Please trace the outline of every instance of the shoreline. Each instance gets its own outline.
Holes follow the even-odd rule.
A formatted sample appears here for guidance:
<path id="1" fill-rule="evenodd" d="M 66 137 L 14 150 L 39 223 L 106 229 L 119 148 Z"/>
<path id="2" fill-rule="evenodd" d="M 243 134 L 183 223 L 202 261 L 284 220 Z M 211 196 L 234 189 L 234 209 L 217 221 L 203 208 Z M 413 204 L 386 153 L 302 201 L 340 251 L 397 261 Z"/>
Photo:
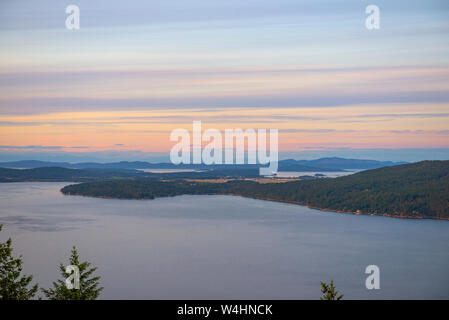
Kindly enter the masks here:
<path id="1" fill-rule="evenodd" d="M 393 215 L 385 213 L 381 214 L 365 212 L 362 211 L 354 212 L 332 209 L 317 207 L 294 201 L 259 197 L 236 194 L 227 194 L 223 193 L 217 194 L 182 194 L 178 195 L 168 196 L 149 198 L 122 198 L 103 196 L 97 196 L 80 194 L 72 193 L 64 193 L 61 188 L 60 192 L 66 196 L 79 196 L 83 197 L 103 199 L 116 200 L 154 200 L 156 199 L 173 197 L 185 195 L 199 196 L 204 195 L 214 195 L 237 196 L 243 197 L 245 198 L 266 201 L 278 202 L 292 204 L 304 206 L 311 209 L 323 211 L 334 212 L 343 214 L 362 215 L 379 216 L 383 217 L 403 219 L 424 220 L 432 220 L 449 221 L 449 218 L 434 217 L 414 216 L 409 216 Z"/>

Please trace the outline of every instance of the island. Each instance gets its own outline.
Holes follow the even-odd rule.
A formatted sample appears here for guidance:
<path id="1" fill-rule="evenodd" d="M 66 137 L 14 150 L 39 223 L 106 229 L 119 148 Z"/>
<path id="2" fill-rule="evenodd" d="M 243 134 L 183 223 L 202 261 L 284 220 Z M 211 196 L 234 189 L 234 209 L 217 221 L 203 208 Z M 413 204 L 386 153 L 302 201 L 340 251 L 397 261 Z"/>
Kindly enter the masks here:
<path id="1" fill-rule="evenodd" d="M 66 195 L 73 195 L 105 198 L 128 199 L 152 199 L 160 197 L 169 197 L 181 195 L 233 195 L 265 200 L 293 203 L 324 210 L 358 214 L 379 215 L 402 218 L 424 218 L 449 220 L 449 161 L 424 161 L 416 163 L 397 165 L 362 171 L 351 175 L 335 178 L 320 178 L 268 183 L 255 180 L 241 179 L 227 179 L 216 181 L 207 181 L 179 178 L 166 179 L 158 178 L 131 178 L 94 181 L 71 185 L 62 188 L 61 192 Z"/>

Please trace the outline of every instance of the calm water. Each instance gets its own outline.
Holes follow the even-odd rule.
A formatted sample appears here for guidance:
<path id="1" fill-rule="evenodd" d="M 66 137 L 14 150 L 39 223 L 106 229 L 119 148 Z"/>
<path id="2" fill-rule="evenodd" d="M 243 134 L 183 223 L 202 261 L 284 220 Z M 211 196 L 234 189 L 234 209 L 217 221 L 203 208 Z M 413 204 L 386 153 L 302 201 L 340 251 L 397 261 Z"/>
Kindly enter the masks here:
<path id="1" fill-rule="evenodd" d="M 281 172 L 277 172 L 276 176 L 278 177 L 285 178 L 290 177 L 292 178 L 304 176 L 314 176 L 317 174 L 324 176 L 322 177 L 327 177 L 332 178 L 344 176 L 356 173 L 361 171 L 363 170 L 351 169 L 347 169 L 346 171 L 330 172 L 319 171 L 313 172 L 286 172 L 288 171 Z"/>
<path id="2" fill-rule="evenodd" d="M 137 169 L 137 170 L 150 173 L 174 173 L 191 172 L 201 172 L 201 170 L 187 169 Z"/>
<path id="3" fill-rule="evenodd" d="M 0 220 L 5 226 L 0 235 L 1 242 L 11 235 L 16 254 L 23 254 L 26 273 L 32 273 L 40 285 L 46 287 L 59 276 L 58 263 L 67 261 L 72 244 L 78 245 L 83 260 L 87 259 L 98 266 L 104 288 L 102 298 L 194 299 L 317 299 L 320 295 L 320 281 L 333 279 L 346 298 L 365 299 L 433 298 L 449 299 L 449 221 L 395 219 L 382 217 L 349 215 L 312 210 L 301 206 L 227 196 L 184 196 L 143 201 L 133 200 L 112 200 L 65 196 L 58 192 L 65 183 L 12 183 L 0 185 Z M 365 266 L 377 264 L 381 270 L 381 289 L 368 291 L 365 287 Z"/>

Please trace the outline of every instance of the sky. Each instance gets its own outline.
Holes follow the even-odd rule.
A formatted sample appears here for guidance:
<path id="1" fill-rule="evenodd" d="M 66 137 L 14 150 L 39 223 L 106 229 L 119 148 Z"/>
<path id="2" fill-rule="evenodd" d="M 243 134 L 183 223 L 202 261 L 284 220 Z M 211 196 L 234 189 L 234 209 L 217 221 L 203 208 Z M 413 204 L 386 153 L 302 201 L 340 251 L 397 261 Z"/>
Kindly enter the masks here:
<path id="1" fill-rule="evenodd" d="M 449 2 L 445 0 L 410 1 L 358 0 L 270 0 L 160 0 L 156 1 L 78 0 L 1 0 L 0 5 L 0 161 L 27 159 L 67 161 L 166 160 L 173 143 L 169 141 L 170 132 L 180 127 L 192 131 L 192 121 L 202 120 L 203 129 L 252 128 L 278 129 L 280 157 L 303 159 L 332 156 L 402 161 L 416 161 L 426 159 L 449 159 Z M 67 5 L 77 5 L 80 9 L 80 30 L 68 30 L 65 26 Z M 367 30 L 365 7 L 373 4 L 380 8 L 380 30 Z"/>

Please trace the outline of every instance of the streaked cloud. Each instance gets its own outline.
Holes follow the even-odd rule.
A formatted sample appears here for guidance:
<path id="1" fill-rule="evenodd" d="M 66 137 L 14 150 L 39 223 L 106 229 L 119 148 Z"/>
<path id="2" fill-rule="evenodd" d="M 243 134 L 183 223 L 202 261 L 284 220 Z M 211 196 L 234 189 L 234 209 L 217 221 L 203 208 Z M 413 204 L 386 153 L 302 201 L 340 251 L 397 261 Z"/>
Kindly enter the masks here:
<path id="1" fill-rule="evenodd" d="M 0 113 L 9 114 L 44 113 L 59 111 L 90 110 L 156 109 L 163 108 L 181 109 L 186 108 L 229 108 L 250 107 L 254 108 L 319 107 L 386 103 L 449 102 L 449 67 L 436 66 L 430 67 L 393 67 L 341 68 L 292 68 L 278 70 L 268 69 L 202 70 L 197 71 L 175 70 L 130 72 L 126 71 L 114 72 L 94 71 L 82 72 L 26 73 L 18 74 L 0 73 Z M 74 97 L 73 88 L 77 88 L 77 95 Z M 115 87 L 114 93 L 108 94 Z"/>
<path id="2" fill-rule="evenodd" d="M 15 150 L 53 150 L 74 149 L 89 149 L 89 147 L 85 146 L 72 146 L 68 147 L 64 146 L 49 146 L 35 145 L 19 146 L 15 146 L 7 145 L 9 146 L 0 145 L 0 149 Z"/>
<path id="3" fill-rule="evenodd" d="M 58 157 L 108 156 L 115 159 L 126 152 L 135 159 L 153 152 L 158 156 L 169 149 L 168 134 L 172 129 L 181 127 L 189 129 L 193 120 L 201 120 L 205 128 L 279 128 L 281 151 L 285 153 L 379 149 L 449 148 L 449 81 L 448 2 L 443 0 L 378 1 L 381 11 L 381 29 L 371 33 L 364 26 L 366 3 L 355 0 L 344 1 L 250 0 L 246 1 L 190 0 L 156 1 L 78 0 L 81 11 L 81 30 L 72 33 L 64 28 L 65 8 L 71 1 L 41 0 L 38 5 L 32 0 L 0 2 L 0 137 L 1 151 L 9 154 L 32 154 L 42 157 L 46 152 Z"/>

